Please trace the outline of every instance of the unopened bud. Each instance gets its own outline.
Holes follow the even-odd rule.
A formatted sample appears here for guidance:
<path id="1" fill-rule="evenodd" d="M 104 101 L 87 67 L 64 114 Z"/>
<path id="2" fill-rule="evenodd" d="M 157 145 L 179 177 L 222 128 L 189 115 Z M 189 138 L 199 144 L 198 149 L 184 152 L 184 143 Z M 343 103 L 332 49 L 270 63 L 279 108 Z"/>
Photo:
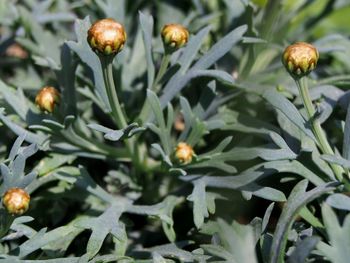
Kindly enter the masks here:
<path id="1" fill-rule="evenodd" d="M 319 58 L 319 54 L 316 48 L 312 45 L 308 43 L 302 42 L 298 42 L 294 44 L 289 46 L 285 50 L 283 54 L 282 61 L 285 67 L 292 77 L 296 78 L 300 78 L 309 74 L 316 66 Z"/>
<path id="2" fill-rule="evenodd" d="M 165 48 L 167 48 L 171 50 L 176 50 L 184 46 L 188 41 L 189 37 L 189 33 L 187 29 L 181 25 L 177 24 L 168 24 L 163 27 L 161 34 Z"/>
<path id="3" fill-rule="evenodd" d="M 27 211 L 29 207 L 30 200 L 30 196 L 29 195 L 26 191 L 20 188 L 9 188 L 11 189 L 7 190 L 3 196 L 3 200 L 2 201 L 4 206 L 9 214 L 16 215 L 21 215 Z"/>
<path id="4" fill-rule="evenodd" d="M 176 147 L 175 156 L 178 160 L 180 163 L 187 164 L 191 162 L 194 155 L 195 154 L 192 147 L 188 144 L 184 142 L 180 142 Z"/>
<path id="5" fill-rule="evenodd" d="M 35 99 L 35 102 L 38 107 L 43 111 L 46 111 L 51 113 L 54 111 L 55 105 L 59 103 L 60 101 L 60 94 L 58 90 L 52 87 L 46 86 L 39 91 Z"/>
<path id="6" fill-rule="evenodd" d="M 88 31 L 87 41 L 93 50 L 98 54 L 102 54 L 107 56 L 111 55 L 115 55 L 120 52 L 123 48 L 126 41 L 127 36 L 123 26 L 121 24 L 110 18 L 99 20 L 92 25 Z"/>

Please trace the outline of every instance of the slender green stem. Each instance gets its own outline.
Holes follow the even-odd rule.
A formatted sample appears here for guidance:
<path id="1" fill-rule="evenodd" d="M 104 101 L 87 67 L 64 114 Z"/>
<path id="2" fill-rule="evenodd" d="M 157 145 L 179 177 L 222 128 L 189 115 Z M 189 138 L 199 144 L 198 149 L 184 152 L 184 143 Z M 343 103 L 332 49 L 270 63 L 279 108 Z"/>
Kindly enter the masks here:
<path id="1" fill-rule="evenodd" d="M 312 102 L 307 85 L 306 78 L 300 79 L 295 79 L 297 85 L 305 107 L 308 116 L 307 116 L 312 126 L 313 132 L 319 145 L 319 147 L 323 154 L 334 155 L 334 152 L 329 143 L 319 121 L 315 116 L 316 111 Z M 334 164 L 330 164 L 331 167 L 336 177 L 341 182 L 343 178 L 342 173 L 344 172 L 342 168 L 338 165 Z"/>
<path id="2" fill-rule="evenodd" d="M 99 56 L 102 68 L 103 76 L 104 80 L 108 99 L 111 109 L 111 117 L 115 122 L 119 129 L 123 129 L 127 127 L 127 122 L 121 107 L 117 94 L 113 77 L 113 62 L 114 56 Z M 125 144 L 128 151 L 136 168 L 138 169 L 140 161 L 139 151 L 134 137 L 125 140 Z"/>
<path id="3" fill-rule="evenodd" d="M 164 75 L 169 65 L 171 56 L 171 53 L 167 51 L 165 51 L 159 70 L 155 79 L 152 86 L 152 90 L 156 92 L 159 91 L 159 82 Z M 143 105 L 141 112 L 139 116 L 139 120 L 143 123 L 148 120 L 151 111 L 151 107 L 150 106 L 147 102 L 147 99 L 146 99 Z"/>
<path id="4" fill-rule="evenodd" d="M 164 75 L 169 65 L 171 56 L 171 53 L 165 52 L 165 53 L 162 59 L 160 67 L 154 82 L 153 81 L 152 91 L 153 89 L 156 93 L 159 89 L 159 82 Z"/>
<path id="5" fill-rule="evenodd" d="M 100 57 L 101 62 L 104 81 L 105 83 L 106 91 L 108 99 L 111 109 L 111 116 L 117 125 L 119 129 L 123 129 L 123 128 L 127 127 L 127 123 L 123 113 L 121 107 L 116 91 L 113 76 L 113 58 L 112 58 L 108 56 L 104 57 Z"/>

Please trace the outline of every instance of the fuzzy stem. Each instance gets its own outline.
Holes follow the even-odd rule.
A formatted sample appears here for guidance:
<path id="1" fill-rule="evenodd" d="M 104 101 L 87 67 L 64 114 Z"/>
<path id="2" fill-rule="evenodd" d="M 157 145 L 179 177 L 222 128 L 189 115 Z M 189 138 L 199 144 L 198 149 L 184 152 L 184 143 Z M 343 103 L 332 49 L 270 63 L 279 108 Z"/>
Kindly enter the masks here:
<path id="1" fill-rule="evenodd" d="M 295 79 L 297 85 L 305 108 L 307 113 L 308 121 L 311 123 L 313 132 L 319 145 L 319 147 L 323 154 L 334 155 L 334 152 L 329 143 L 319 121 L 315 116 L 316 111 L 312 102 L 307 85 L 306 78 L 300 79 Z M 336 177 L 341 182 L 343 178 L 342 173 L 344 172 L 342 168 L 338 165 L 334 164 L 330 164 L 331 167 Z"/>

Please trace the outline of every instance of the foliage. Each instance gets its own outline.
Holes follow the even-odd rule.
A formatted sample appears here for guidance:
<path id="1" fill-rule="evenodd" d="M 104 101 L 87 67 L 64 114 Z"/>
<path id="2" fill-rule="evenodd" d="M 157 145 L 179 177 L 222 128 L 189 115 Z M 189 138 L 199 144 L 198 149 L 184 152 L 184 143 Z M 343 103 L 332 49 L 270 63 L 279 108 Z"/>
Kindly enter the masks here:
<path id="1" fill-rule="evenodd" d="M 349 257 L 349 225 L 350 113 L 348 88 L 350 84 L 350 44 L 347 21 L 350 5 L 344 0 L 293 1 L 229 0 L 211 1 L 193 0 L 189 1 L 99 0 L 88 1 L 48 0 L 0 1 L 0 52 L 2 56 L 0 75 L 0 157 L 1 161 L 0 196 L 13 186 L 25 189 L 31 195 L 30 208 L 23 216 L 10 215 L 0 204 L 0 262 L 220 262 L 262 262 L 266 263 L 295 262 L 347 262 Z M 316 113 L 310 116 L 300 89 L 307 86 L 298 86 L 282 65 L 281 56 L 285 47 L 297 41 L 312 42 L 321 54 L 317 67 L 301 84 L 308 86 Z M 123 50 L 113 59 L 95 55 L 87 41 L 87 32 L 92 22 L 109 16 L 124 25 L 128 38 Z M 167 23 L 180 23 L 189 29 L 190 36 L 187 44 L 176 51 L 163 49 L 161 29 Z M 35 95 L 43 86 L 53 86 L 61 92 L 61 99 L 53 113 L 43 112 L 35 105 Z M 195 152 L 190 162 L 181 162 L 175 157 L 176 146 L 181 142 L 188 144 Z M 323 136 L 331 151 L 324 151 Z M 322 126 L 322 139 L 316 125 Z"/>

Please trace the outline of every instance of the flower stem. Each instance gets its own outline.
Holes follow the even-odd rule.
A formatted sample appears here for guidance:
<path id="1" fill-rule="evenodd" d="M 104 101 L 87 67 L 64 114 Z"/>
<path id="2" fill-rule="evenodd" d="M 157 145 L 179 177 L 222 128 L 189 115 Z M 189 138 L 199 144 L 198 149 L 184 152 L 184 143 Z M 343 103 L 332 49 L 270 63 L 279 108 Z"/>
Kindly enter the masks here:
<path id="1" fill-rule="evenodd" d="M 107 96 L 108 98 L 109 104 L 111 108 L 111 116 L 120 130 L 124 128 L 127 127 L 127 123 L 123 113 L 121 107 L 116 91 L 113 76 L 113 57 L 105 56 L 101 56 L 100 59 L 102 67 L 103 76 L 105 84 Z"/>
<path id="2" fill-rule="evenodd" d="M 113 77 L 113 62 L 114 56 L 99 56 L 102 68 L 103 76 L 104 80 L 108 99 L 111 109 L 111 116 L 114 121 L 119 129 L 125 129 L 128 125 L 120 104 L 117 94 Z M 135 168 L 139 167 L 140 160 L 139 151 L 134 137 L 127 139 L 126 138 L 125 143 L 126 147 L 129 153 Z"/>
<path id="3" fill-rule="evenodd" d="M 324 154 L 334 155 L 334 152 L 329 143 L 326 137 L 326 135 L 322 128 L 319 120 L 315 116 L 316 111 L 311 99 L 307 85 L 306 78 L 302 78 L 300 79 L 295 79 L 297 85 L 305 107 L 307 113 L 308 121 L 311 123 L 313 132 L 319 145 L 320 150 Z M 330 164 L 331 167 L 336 177 L 341 182 L 343 178 L 342 173 L 344 172 L 342 168 L 338 165 L 334 164 Z"/>
<path id="4" fill-rule="evenodd" d="M 152 91 L 153 89 L 156 93 L 158 91 L 159 87 L 159 82 L 164 75 L 169 65 L 171 56 L 171 53 L 167 52 L 166 51 L 162 59 L 160 67 L 154 82 L 153 81 Z"/>

